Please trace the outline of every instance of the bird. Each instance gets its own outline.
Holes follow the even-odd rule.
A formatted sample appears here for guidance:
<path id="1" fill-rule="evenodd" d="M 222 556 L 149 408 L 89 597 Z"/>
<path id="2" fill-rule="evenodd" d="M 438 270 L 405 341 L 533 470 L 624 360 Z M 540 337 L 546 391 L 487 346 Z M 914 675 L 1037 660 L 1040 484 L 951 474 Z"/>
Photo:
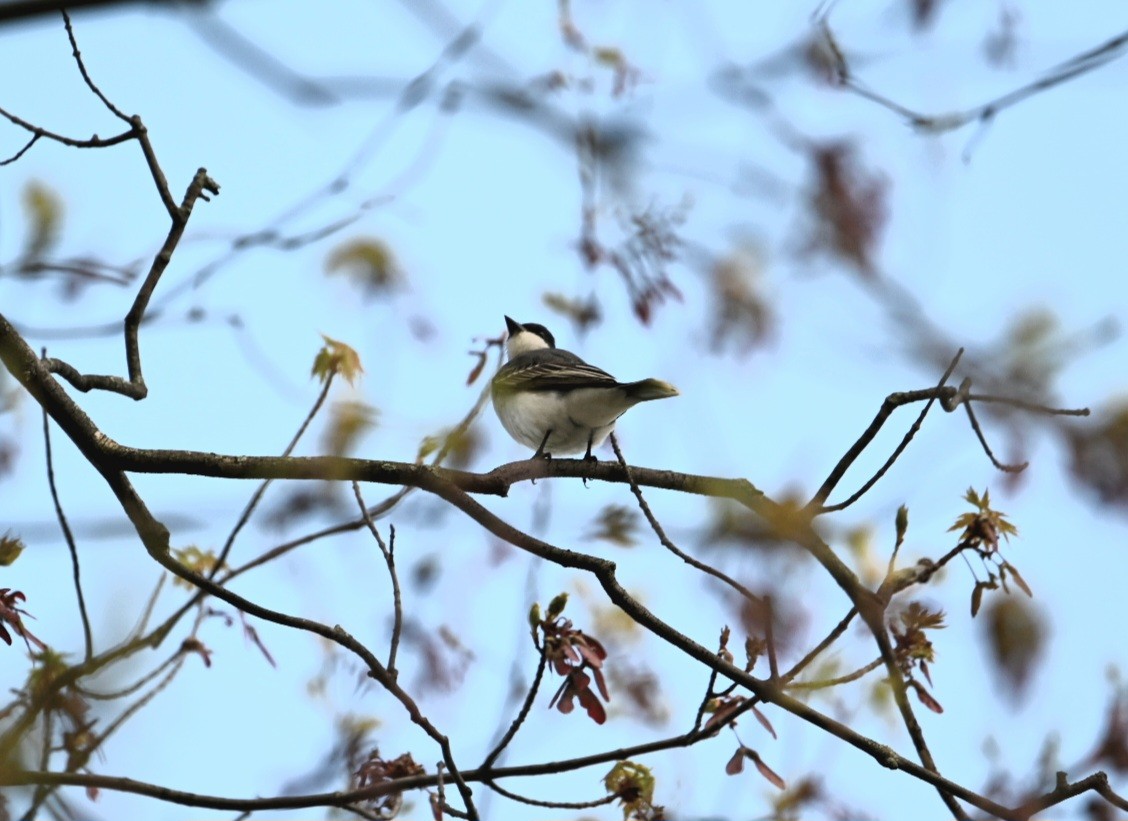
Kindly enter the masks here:
<path id="1" fill-rule="evenodd" d="M 556 348 L 555 338 L 545 326 L 534 322 L 520 323 L 505 315 L 508 334 L 506 345 L 508 361 L 494 376 L 491 385 L 492 402 L 501 424 L 514 440 L 535 450 L 533 458 L 584 453 L 584 460 L 593 461 L 592 450 L 605 440 L 622 414 L 638 403 L 677 396 L 680 392 L 672 385 L 656 378 L 622 384 L 605 371 L 586 362 L 574 353 Z"/>

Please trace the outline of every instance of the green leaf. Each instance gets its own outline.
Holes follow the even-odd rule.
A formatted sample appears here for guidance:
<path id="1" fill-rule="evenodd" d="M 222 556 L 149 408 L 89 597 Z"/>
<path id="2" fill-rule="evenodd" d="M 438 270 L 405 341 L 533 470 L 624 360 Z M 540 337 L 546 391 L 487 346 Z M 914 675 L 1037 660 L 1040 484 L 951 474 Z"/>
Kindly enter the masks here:
<path id="1" fill-rule="evenodd" d="M 655 778 L 648 767 L 629 760 L 621 760 L 608 772 L 604 779 L 604 785 L 609 794 L 616 796 L 621 802 L 625 821 L 634 817 L 644 817 L 640 814 L 653 807 L 653 796 L 655 785 Z"/>
<path id="2" fill-rule="evenodd" d="M 9 532 L 0 538 L 0 566 L 8 566 L 12 565 L 23 551 L 24 545 L 18 537 L 11 536 Z"/>
<path id="3" fill-rule="evenodd" d="M 897 510 L 895 522 L 897 543 L 899 544 L 903 541 L 907 531 L 908 521 L 908 510 L 905 505 L 901 505 Z"/>
<path id="4" fill-rule="evenodd" d="M 311 372 L 311 376 L 317 376 L 324 384 L 333 374 L 340 373 L 351 385 L 364 370 L 357 352 L 351 347 L 322 333 L 321 335 L 326 344 L 321 348 L 316 356 Z"/>
<path id="5" fill-rule="evenodd" d="M 559 617 L 565 608 L 568 600 L 568 593 L 562 592 L 552 599 L 548 607 L 546 617 L 546 621 L 552 621 Z"/>

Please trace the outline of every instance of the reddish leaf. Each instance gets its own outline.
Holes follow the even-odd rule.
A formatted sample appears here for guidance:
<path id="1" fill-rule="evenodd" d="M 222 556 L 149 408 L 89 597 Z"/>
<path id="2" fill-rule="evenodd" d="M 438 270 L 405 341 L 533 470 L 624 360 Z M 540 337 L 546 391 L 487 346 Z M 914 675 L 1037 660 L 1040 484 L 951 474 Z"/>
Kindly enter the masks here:
<path id="1" fill-rule="evenodd" d="M 1013 580 L 1028 597 L 1033 598 L 1033 595 L 1031 590 L 1016 568 L 1008 563 L 1007 563 L 1002 566 L 1003 570 L 1008 571 L 1013 578 Z"/>
<path id="2" fill-rule="evenodd" d="M 724 723 L 737 709 L 745 700 L 743 696 L 733 696 L 723 700 L 718 700 L 718 703 L 714 707 L 714 712 L 704 726 L 702 730 L 707 731 Z"/>
<path id="3" fill-rule="evenodd" d="M 908 682 L 913 688 L 922 704 L 934 713 L 941 714 L 944 712 L 942 705 L 918 682 L 914 681 Z"/>
<path id="4" fill-rule="evenodd" d="M 0 638 L 9 645 L 13 644 L 10 634 L 3 624 L 7 623 L 22 638 L 30 651 L 32 642 L 41 650 L 46 650 L 47 646 L 26 628 L 20 616 L 32 616 L 18 605 L 27 599 L 22 592 L 8 588 L 0 588 Z"/>
<path id="5" fill-rule="evenodd" d="M 767 766 L 756 752 L 746 748 L 745 753 L 754 763 L 757 769 L 762 776 L 780 790 L 786 790 L 786 782 L 777 774 Z"/>
<path id="6" fill-rule="evenodd" d="M 472 369 L 467 379 L 466 385 L 470 385 L 473 384 L 481 374 L 487 362 L 487 357 L 485 352 L 478 352 L 474 355 L 478 356 L 478 361 Z"/>
<path id="7" fill-rule="evenodd" d="M 211 668 L 211 651 L 207 649 L 205 645 L 197 639 L 193 638 L 187 638 L 182 642 L 181 649 L 182 652 L 195 653 L 201 657 L 207 668 Z"/>
<path id="8" fill-rule="evenodd" d="M 556 703 L 556 707 L 560 713 L 567 715 L 571 713 L 574 709 L 574 701 L 573 703 L 574 692 L 565 684 L 564 689 L 558 694 L 557 698 L 559 699 Z"/>
<path id="9" fill-rule="evenodd" d="M 763 715 L 759 709 L 754 706 L 751 709 L 753 713 L 760 723 L 771 735 L 774 739 L 778 739 L 777 735 L 768 719 Z"/>
<path id="10" fill-rule="evenodd" d="M 650 301 L 645 297 L 639 297 L 634 302 L 632 307 L 636 316 L 643 325 L 648 325 L 651 317 L 651 308 Z"/>
<path id="11" fill-rule="evenodd" d="M 579 699 L 582 706 L 584 706 L 588 714 L 597 724 L 602 725 L 606 720 L 606 712 L 596 695 L 589 688 L 582 690 L 579 694 Z"/>
<path id="12" fill-rule="evenodd" d="M 575 645 L 575 649 L 579 652 L 580 656 L 592 667 L 596 669 L 600 668 L 604 659 L 606 658 L 606 653 L 601 646 L 597 645 L 594 647 L 586 643 L 582 642 Z"/>
<path id="13" fill-rule="evenodd" d="M 277 664 L 271 654 L 261 640 L 255 628 L 244 620 L 243 626 L 246 637 L 250 639 L 262 653 L 271 666 L 277 668 Z"/>
<path id="14" fill-rule="evenodd" d="M 930 676 L 928 666 L 926 661 L 921 660 L 918 666 L 928 682 L 929 686 L 934 686 Z"/>
<path id="15" fill-rule="evenodd" d="M 602 672 L 599 668 L 592 668 L 593 676 L 600 693 L 606 701 L 610 700 L 608 689 L 606 685 L 605 678 Z"/>

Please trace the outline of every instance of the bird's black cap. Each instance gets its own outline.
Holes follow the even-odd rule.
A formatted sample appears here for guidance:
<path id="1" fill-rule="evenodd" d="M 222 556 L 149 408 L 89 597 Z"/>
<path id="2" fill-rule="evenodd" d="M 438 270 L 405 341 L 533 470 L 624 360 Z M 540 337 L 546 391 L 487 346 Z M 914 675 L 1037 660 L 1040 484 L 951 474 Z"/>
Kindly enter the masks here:
<path id="1" fill-rule="evenodd" d="M 544 340 L 547 344 L 549 348 L 555 348 L 555 341 L 554 337 L 546 327 L 538 323 L 519 323 L 508 316 L 504 316 L 510 338 L 521 332 L 527 332 L 532 333 Z"/>

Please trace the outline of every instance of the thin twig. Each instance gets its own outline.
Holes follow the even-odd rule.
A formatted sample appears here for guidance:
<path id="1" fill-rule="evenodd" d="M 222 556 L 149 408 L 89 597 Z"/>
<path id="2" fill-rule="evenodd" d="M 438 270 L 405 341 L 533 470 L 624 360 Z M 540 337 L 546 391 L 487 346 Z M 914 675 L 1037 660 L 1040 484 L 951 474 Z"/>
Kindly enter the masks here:
<path id="1" fill-rule="evenodd" d="M 126 122 L 130 122 L 130 118 L 113 104 L 93 81 L 88 72 L 78 46 L 69 14 L 65 8 L 60 8 L 66 31 L 72 50 L 72 54 L 83 79 L 88 87 L 101 101 L 105 107 L 117 117 Z"/>
<path id="2" fill-rule="evenodd" d="M 521 707 L 503 736 L 495 747 L 487 756 L 480 767 L 481 770 L 488 771 L 514 737 L 527 717 L 537 694 L 547 666 L 547 656 L 544 648 L 542 648 L 534 676 Z"/>
<path id="3" fill-rule="evenodd" d="M 156 679 L 174 663 L 183 656 L 183 651 L 178 648 L 176 652 L 151 671 L 130 684 L 115 690 L 103 692 L 93 691 L 75 684 L 75 689 L 85 697 L 93 700 L 106 701 L 112 701 L 127 697 L 138 691 L 150 682 Z"/>
<path id="4" fill-rule="evenodd" d="M 1030 462 L 1026 461 L 1016 464 L 1001 463 L 995 456 L 987 441 L 974 412 L 971 402 L 964 402 L 963 405 L 971 426 L 977 437 L 985 453 L 996 468 L 1001 471 L 1009 473 L 1020 473 L 1027 468 Z"/>
<path id="5" fill-rule="evenodd" d="M 762 604 L 763 600 L 754 594 L 747 588 L 721 571 L 689 555 L 676 546 L 668 537 L 646 501 L 636 480 L 632 469 L 625 460 L 614 432 L 611 432 L 610 439 L 616 457 L 626 476 L 631 489 L 645 517 L 663 546 L 684 562 L 704 573 L 721 581 L 735 590 L 751 602 Z"/>
<path id="6" fill-rule="evenodd" d="M 967 401 L 1005 404 L 1023 410 L 1040 414 L 1086 417 L 1092 412 L 1087 407 L 1079 408 L 1055 408 L 1011 397 L 981 394 L 968 394 Z"/>
<path id="7" fill-rule="evenodd" d="M 195 203 L 200 199 L 208 200 L 207 193 L 219 194 L 218 184 L 208 176 L 204 169 L 199 169 L 188 187 L 181 205 L 172 209 L 172 225 L 161 248 L 155 256 L 145 279 L 139 288 L 132 305 L 124 321 L 124 333 L 128 379 L 113 375 L 83 374 L 70 364 L 58 359 L 46 359 L 44 363 L 49 371 L 59 374 L 77 389 L 84 392 L 97 389 L 119 393 L 134 399 L 143 399 L 148 392 L 142 373 L 138 334 L 147 306 L 158 283 L 183 235 Z M 147 139 L 141 145 L 148 146 Z M 139 118 L 134 118 L 139 126 Z"/>
<path id="8" fill-rule="evenodd" d="M 269 562 L 292 550 L 326 537 L 359 529 L 365 526 L 364 518 L 354 520 L 329 527 L 271 548 L 245 564 L 232 570 L 220 580 L 224 583 L 256 567 Z M 454 427 L 430 462 L 431 467 L 439 467 L 449 454 L 455 440 L 464 433 L 484 409 L 490 398 L 490 389 L 488 381 L 474 404 L 466 414 Z M 370 519 L 376 520 L 386 515 L 406 497 L 417 489 L 414 485 L 405 485 L 368 511 Z M 501 364 L 504 352 L 503 346 L 499 351 L 498 368 Z"/>
<path id="9" fill-rule="evenodd" d="M 11 156 L 1 161 L 0 166 L 4 166 L 12 164 L 16 162 L 27 153 L 43 135 L 36 133 L 30 137 L 28 141 L 24 146 Z"/>
<path id="10" fill-rule="evenodd" d="M 1000 96 L 990 101 L 968 109 L 942 114 L 925 114 L 914 111 L 868 88 L 854 76 L 828 25 L 825 13 L 816 22 L 835 60 L 837 80 L 844 88 L 893 112 L 907 121 L 912 127 L 931 134 L 937 134 L 958 129 L 973 122 L 991 122 L 998 113 L 1034 95 L 1100 67 L 1122 56 L 1128 46 L 1128 32 L 1122 33 L 1048 70 L 1043 77 Z"/>
<path id="11" fill-rule="evenodd" d="M 844 617 L 819 644 L 813 648 L 781 678 L 784 683 L 791 682 L 794 678 L 842 635 L 858 612 L 857 607 L 851 607 Z"/>
<path id="12" fill-rule="evenodd" d="M 961 347 L 951 362 L 935 388 L 890 394 L 884 401 L 873 421 L 839 461 L 807 505 L 807 509 L 816 509 L 819 514 L 840 510 L 854 503 L 884 475 L 912 440 L 934 402 L 954 391 L 944 392 L 945 385 L 964 352 Z M 923 399 L 927 400 L 923 409 L 898 446 L 878 471 L 856 492 L 847 500 L 839 504 L 827 506 L 825 502 L 851 465 L 872 441 L 896 408 Z"/>
<path id="13" fill-rule="evenodd" d="M 384 558 L 392 584 L 393 596 L 393 625 L 387 667 L 389 673 L 393 678 L 397 676 L 396 659 L 402 631 L 403 617 L 401 591 L 395 564 L 394 555 L 395 533 L 394 526 L 390 526 L 389 544 L 385 543 L 378 531 L 369 513 L 361 493 L 359 483 L 354 480 L 351 484 L 364 522 L 375 539 Z"/>
<path id="14" fill-rule="evenodd" d="M 553 801 L 537 799 L 521 795 L 506 789 L 491 780 L 485 780 L 486 784 L 497 793 L 516 802 L 531 806 L 557 809 L 580 810 L 609 805 L 620 797 L 613 794 L 605 795 L 597 799 L 581 802 Z"/>
<path id="15" fill-rule="evenodd" d="M 775 616 L 772 598 L 770 595 L 766 595 L 763 599 L 766 611 L 765 626 L 765 639 L 767 646 L 770 676 L 773 681 L 779 681 L 779 674 L 775 642 L 774 633 L 774 620 Z"/>
<path id="16" fill-rule="evenodd" d="M 823 689 L 855 681 L 875 670 L 883 664 L 883 660 L 879 657 L 866 665 L 842 676 L 819 680 L 792 682 L 789 686 L 794 689 L 807 690 Z"/>
<path id="17" fill-rule="evenodd" d="M 704 694 L 696 712 L 691 732 L 696 732 L 700 730 L 704 716 L 708 708 L 710 701 L 714 698 L 715 694 L 714 690 L 718 674 L 715 669 L 711 669 L 709 679 Z"/>
<path id="18" fill-rule="evenodd" d="M 39 763 L 40 769 L 47 771 L 54 737 L 54 730 L 55 712 L 47 711 L 44 715 Z M 34 821 L 40 808 L 50 795 L 58 788 L 54 785 L 38 784 L 36 788 L 27 810 L 19 821 Z"/>
<path id="19" fill-rule="evenodd" d="M 227 559 L 236 538 L 247 522 L 273 480 L 267 478 L 257 488 L 244 508 L 232 530 L 228 536 L 208 576 L 213 580 Z M 325 402 L 337 372 L 333 369 L 324 381 L 322 388 L 306 416 L 282 453 L 283 457 L 291 455 L 314 418 Z"/>
<path id="20" fill-rule="evenodd" d="M 70 554 L 72 566 L 72 574 L 83 630 L 85 653 L 84 660 L 89 661 L 93 656 L 93 644 L 91 628 L 80 577 L 80 566 L 76 542 L 60 502 L 55 479 L 50 436 L 50 420 L 45 408 L 43 414 L 43 426 L 48 483 L 58 521 Z"/>

